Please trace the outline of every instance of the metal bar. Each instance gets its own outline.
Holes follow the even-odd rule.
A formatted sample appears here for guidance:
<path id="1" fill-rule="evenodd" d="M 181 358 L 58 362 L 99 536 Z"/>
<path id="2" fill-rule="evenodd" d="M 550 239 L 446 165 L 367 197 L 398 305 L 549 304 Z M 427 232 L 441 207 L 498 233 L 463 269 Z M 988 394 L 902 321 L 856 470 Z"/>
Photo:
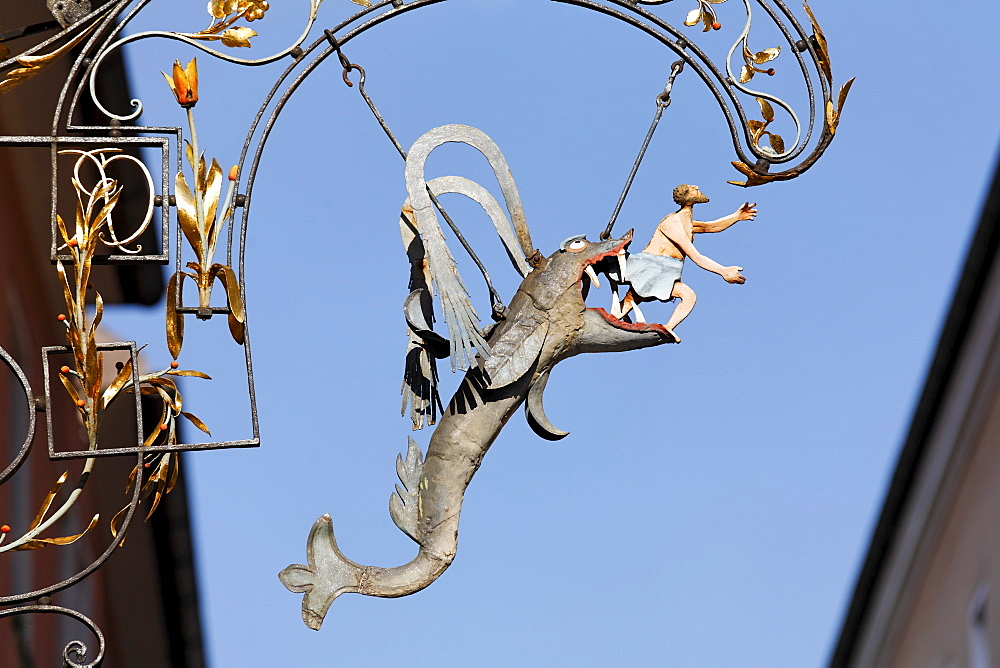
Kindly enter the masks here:
<path id="1" fill-rule="evenodd" d="M 657 96 L 656 101 L 657 110 L 622 192 L 607 227 L 600 236 L 603 241 L 610 238 L 612 230 L 654 133 L 664 111 L 670 104 L 671 100 L 670 95 L 675 78 L 683 70 L 684 60 L 677 60 L 671 66 L 671 71 L 663 92 Z"/>

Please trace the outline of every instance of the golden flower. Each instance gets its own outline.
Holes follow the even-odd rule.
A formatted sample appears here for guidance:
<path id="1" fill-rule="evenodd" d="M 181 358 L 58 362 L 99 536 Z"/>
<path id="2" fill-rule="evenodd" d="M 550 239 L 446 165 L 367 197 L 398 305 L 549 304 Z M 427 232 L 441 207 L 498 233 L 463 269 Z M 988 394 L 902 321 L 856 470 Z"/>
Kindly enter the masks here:
<path id="1" fill-rule="evenodd" d="M 178 103 L 185 108 L 194 107 L 198 100 L 198 77 L 196 59 L 192 58 L 186 67 L 182 68 L 180 61 L 176 59 L 172 70 L 172 77 L 162 72 Z"/>

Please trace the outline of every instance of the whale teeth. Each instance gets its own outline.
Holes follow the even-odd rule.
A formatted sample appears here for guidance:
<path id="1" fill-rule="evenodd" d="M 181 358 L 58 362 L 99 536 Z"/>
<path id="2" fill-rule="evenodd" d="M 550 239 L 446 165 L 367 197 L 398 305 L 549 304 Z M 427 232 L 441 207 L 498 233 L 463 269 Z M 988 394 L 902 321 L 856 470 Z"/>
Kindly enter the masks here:
<path id="1" fill-rule="evenodd" d="M 585 273 L 587 274 L 595 288 L 600 288 L 600 283 L 598 279 L 597 275 L 592 265 L 587 265 L 585 269 Z"/>
<path id="2" fill-rule="evenodd" d="M 621 306 L 616 292 L 612 291 L 611 315 L 616 318 L 620 319 L 622 316 L 621 310 Z"/>
<path id="3" fill-rule="evenodd" d="M 634 311 L 637 322 L 642 323 L 646 323 L 645 318 L 638 306 L 638 304 L 633 304 L 632 310 Z"/>
<path id="4" fill-rule="evenodd" d="M 625 251 L 623 250 L 616 255 L 618 261 L 619 267 L 619 275 L 624 282 L 626 273 L 626 262 Z"/>

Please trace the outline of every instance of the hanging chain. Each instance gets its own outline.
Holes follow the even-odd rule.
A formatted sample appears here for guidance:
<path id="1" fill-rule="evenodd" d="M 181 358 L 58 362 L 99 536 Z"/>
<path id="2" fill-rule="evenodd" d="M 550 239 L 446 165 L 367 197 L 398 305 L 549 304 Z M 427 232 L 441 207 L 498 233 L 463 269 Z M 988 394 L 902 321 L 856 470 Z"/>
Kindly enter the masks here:
<path id="1" fill-rule="evenodd" d="M 671 103 L 671 90 L 676 77 L 684 68 L 684 60 L 677 60 L 671 66 L 671 71 L 663 92 L 657 96 L 656 101 L 657 109 L 653 120 L 616 206 L 607 227 L 600 235 L 600 239 L 605 240 L 610 238 L 612 229 L 615 223 L 636 175 L 645 153 L 652 138 L 663 112 Z"/>
<path id="2" fill-rule="evenodd" d="M 347 86 L 354 87 L 347 74 L 356 69 L 359 73 L 358 90 L 388 138 L 405 162 L 407 153 L 396 138 L 381 114 L 367 93 L 365 87 L 365 70 L 360 66 L 350 62 L 343 54 L 335 36 L 329 29 L 324 32 L 328 40 L 335 49 L 343 69 L 343 79 Z M 499 294 L 493 285 L 487 269 L 428 186 L 427 191 L 433 203 L 482 274 L 489 292 L 493 320 L 500 320 L 507 311 Z"/>

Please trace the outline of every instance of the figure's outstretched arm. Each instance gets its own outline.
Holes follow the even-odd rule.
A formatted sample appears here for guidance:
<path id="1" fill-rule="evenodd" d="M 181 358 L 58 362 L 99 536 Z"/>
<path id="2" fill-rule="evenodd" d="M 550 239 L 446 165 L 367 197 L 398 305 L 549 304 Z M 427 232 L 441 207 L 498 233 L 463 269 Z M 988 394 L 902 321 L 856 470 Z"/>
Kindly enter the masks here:
<path id="1" fill-rule="evenodd" d="M 692 242 L 688 239 L 682 228 L 676 224 L 671 224 L 665 221 L 658 229 L 663 234 L 680 249 L 683 253 L 700 267 L 706 270 L 717 274 L 724 278 L 727 282 L 741 284 L 745 282 L 745 278 L 739 273 L 743 267 L 733 266 L 723 266 L 699 252 Z"/>
<path id="2" fill-rule="evenodd" d="M 757 216 L 756 203 L 752 204 L 748 202 L 743 205 L 734 213 L 719 219 L 709 222 L 693 221 L 693 233 L 711 233 L 720 232 L 728 228 L 737 222 L 744 220 L 752 220 Z"/>

